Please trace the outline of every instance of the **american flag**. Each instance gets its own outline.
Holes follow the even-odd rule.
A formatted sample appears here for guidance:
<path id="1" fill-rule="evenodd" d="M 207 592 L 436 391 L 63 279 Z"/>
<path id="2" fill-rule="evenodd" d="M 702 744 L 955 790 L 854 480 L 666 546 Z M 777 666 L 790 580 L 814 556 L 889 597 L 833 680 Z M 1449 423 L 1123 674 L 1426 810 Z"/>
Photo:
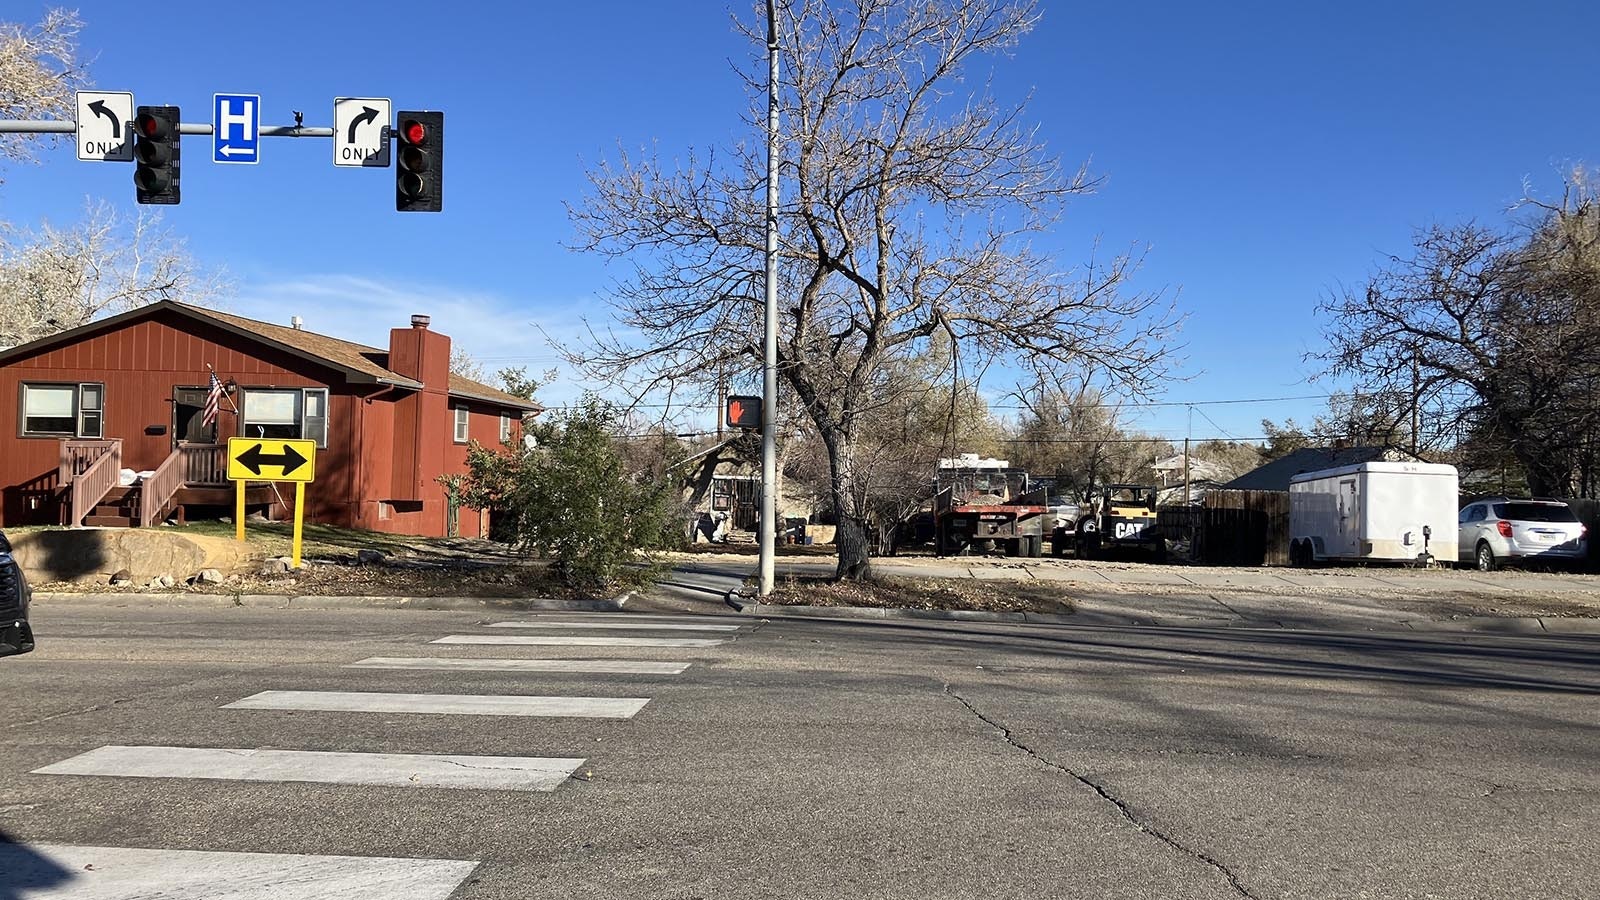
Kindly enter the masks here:
<path id="1" fill-rule="evenodd" d="M 215 424 L 220 410 L 220 404 L 225 388 L 213 370 L 210 374 L 210 389 L 205 402 L 202 422 L 204 427 L 210 427 Z"/>

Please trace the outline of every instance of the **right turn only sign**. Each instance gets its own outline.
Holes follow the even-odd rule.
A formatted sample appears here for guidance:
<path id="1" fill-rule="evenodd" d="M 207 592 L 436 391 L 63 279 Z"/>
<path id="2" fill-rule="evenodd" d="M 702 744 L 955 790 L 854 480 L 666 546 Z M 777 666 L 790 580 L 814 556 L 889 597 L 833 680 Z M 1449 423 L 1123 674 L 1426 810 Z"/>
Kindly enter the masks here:
<path id="1" fill-rule="evenodd" d="M 388 167 L 390 163 L 390 126 L 392 119 L 392 104 L 389 98 L 336 98 L 334 109 L 334 164 L 338 166 L 361 167 Z"/>

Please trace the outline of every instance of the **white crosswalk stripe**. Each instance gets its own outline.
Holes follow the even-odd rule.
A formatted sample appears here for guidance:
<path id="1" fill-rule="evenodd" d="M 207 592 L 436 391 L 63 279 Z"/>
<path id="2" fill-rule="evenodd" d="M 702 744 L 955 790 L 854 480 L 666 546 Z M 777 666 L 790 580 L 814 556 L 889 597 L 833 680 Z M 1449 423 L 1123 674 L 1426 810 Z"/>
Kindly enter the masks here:
<path id="1" fill-rule="evenodd" d="M 690 649 L 712 647 L 727 643 L 727 639 L 624 637 L 505 635 L 494 634 L 490 635 L 452 635 L 429 642 L 435 644 L 468 644 L 491 645 L 613 647 L 666 648 Z"/>
<path id="2" fill-rule="evenodd" d="M 581 621 L 529 620 L 527 621 L 510 621 L 494 623 L 485 626 L 496 628 L 543 628 L 580 630 L 585 629 L 644 630 L 651 631 L 737 631 L 742 626 L 730 624 L 686 623 L 656 623 L 616 621 Z"/>
<path id="3" fill-rule="evenodd" d="M 408 670 L 530 672 L 612 674 L 669 675 L 681 674 L 689 668 L 690 663 L 648 661 L 644 660 L 486 658 L 435 657 L 372 657 L 346 665 L 345 668 L 394 669 Z"/>
<path id="4" fill-rule="evenodd" d="M 316 691 L 278 691 L 268 690 L 222 706 L 229 709 L 479 715 L 595 718 L 631 718 L 649 702 L 647 698 L 568 697 L 512 695 L 473 695 Z"/>
<path id="5" fill-rule="evenodd" d="M 79 900 L 212 900 L 223 887 L 229 900 L 447 900 L 475 870 L 475 861 L 144 849 L 91 846 L 0 844 L 0 895 L 27 900 L 70 897 Z M 219 782 L 298 783 L 440 789 L 551 792 L 563 787 L 588 760 L 576 757 L 479 756 L 455 753 L 397 753 L 131 745 L 107 745 L 34 770 L 34 775 L 142 779 L 195 779 Z M 632 719 L 651 702 L 651 698 L 348 691 L 264 690 L 222 706 L 226 710 L 609 719 Z M 744 625 L 726 618 L 569 613 L 562 616 L 486 623 L 502 633 L 444 636 L 430 642 L 441 645 L 658 649 L 705 649 L 728 643 Z M 484 673 L 675 676 L 684 673 L 692 663 L 667 660 L 373 656 L 343 665 L 347 669 Z M 719 634 L 712 636 L 628 636 L 603 633 L 620 631 Z M 566 631 L 570 634 L 507 634 L 516 629 Z"/>
<path id="6" fill-rule="evenodd" d="M 140 849 L 88 846 L 0 844 L 0 888 L 5 896 L 37 900 L 68 898 L 79 900 L 214 900 L 223 896 L 232 900 L 446 900 L 479 865 L 474 861 Z"/>
<path id="7" fill-rule="evenodd" d="M 581 758 L 510 757 L 301 751 L 272 749 L 218 749 L 157 746 L 106 746 L 36 770 L 32 774 L 284 782 L 552 792 L 586 761 Z"/>

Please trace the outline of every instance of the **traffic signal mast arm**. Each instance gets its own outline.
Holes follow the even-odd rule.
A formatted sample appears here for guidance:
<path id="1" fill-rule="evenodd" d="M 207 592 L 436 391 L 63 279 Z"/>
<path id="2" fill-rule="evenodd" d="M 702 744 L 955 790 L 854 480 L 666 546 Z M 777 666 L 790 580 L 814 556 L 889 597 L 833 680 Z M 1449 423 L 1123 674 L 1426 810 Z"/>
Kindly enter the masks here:
<path id="1" fill-rule="evenodd" d="M 70 121 L 48 120 L 0 120 L 0 133 L 37 134 L 71 134 L 77 131 L 77 123 Z M 332 138 L 335 130 L 331 127 L 291 126 L 261 126 L 259 135 L 266 137 L 313 137 Z M 178 135 L 211 135 L 215 133 L 211 123 L 178 123 L 177 130 Z"/>

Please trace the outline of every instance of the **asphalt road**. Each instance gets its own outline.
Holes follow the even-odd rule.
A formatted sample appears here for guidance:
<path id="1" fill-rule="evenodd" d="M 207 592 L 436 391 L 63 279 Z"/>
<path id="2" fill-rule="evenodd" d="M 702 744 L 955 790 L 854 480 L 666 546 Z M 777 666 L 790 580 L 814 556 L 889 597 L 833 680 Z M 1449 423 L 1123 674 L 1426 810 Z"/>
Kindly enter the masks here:
<path id="1" fill-rule="evenodd" d="M 106 606 L 38 608 L 39 653 L 0 661 L 0 835 L 0 898 L 481 898 L 1600 897 L 1600 638 L 1533 637 L 793 620 L 361 610 L 163 609 Z M 622 669 L 653 661 L 658 673 L 344 667 L 366 659 L 518 659 L 513 665 L 554 667 L 576 658 Z M 540 788 L 473 787 L 496 764 L 483 756 L 583 761 Z M 489 697 L 566 697 L 551 716 L 499 700 L 490 712 L 473 701 Z M 530 638 L 545 643 L 429 643 L 453 635 Z M 227 755 L 225 768 L 206 761 L 205 748 L 289 752 Z M 601 698 L 647 700 L 631 718 L 605 718 L 628 709 Z M 738 630 L 661 629 L 663 624 L 734 624 Z M 639 637 L 689 646 L 591 643 Z M 504 620 L 572 626 L 494 628 Z M 34 774 L 64 765 L 101 774 Z M 154 763 L 160 777 L 127 777 Z"/>

